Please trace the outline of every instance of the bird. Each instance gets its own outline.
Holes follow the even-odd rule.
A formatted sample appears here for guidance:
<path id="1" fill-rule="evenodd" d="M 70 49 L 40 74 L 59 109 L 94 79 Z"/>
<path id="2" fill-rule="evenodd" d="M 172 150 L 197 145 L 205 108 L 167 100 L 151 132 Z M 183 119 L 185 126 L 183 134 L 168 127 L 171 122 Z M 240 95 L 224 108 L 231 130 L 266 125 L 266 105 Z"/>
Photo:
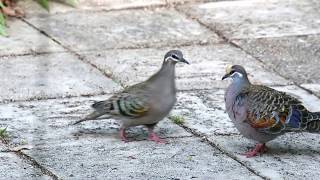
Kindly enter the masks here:
<path id="1" fill-rule="evenodd" d="M 125 131 L 127 128 L 140 125 L 145 125 L 148 129 L 148 139 L 160 143 L 166 143 L 166 141 L 161 139 L 153 130 L 157 123 L 167 116 L 176 102 L 176 94 L 175 69 L 175 65 L 178 63 L 183 63 L 190 64 L 183 56 L 182 52 L 179 50 L 170 50 L 165 55 L 161 68 L 154 74 L 145 81 L 126 88 L 123 91 L 116 93 L 107 100 L 95 102 L 91 107 L 92 107 L 94 111 L 82 119 L 74 123 L 75 124 L 90 120 L 94 120 L 102 115 L 106 115 L 121 122 L 120 131 L 120 137 L 122 141 L 128 142 Z"/>
<path id="2" fill-rule="evenodd" d="M 231 78 L 232 82 L 227 88 L 224 96 L 226 112 L 240 133 L 246 138 L 254 140 L 258 142 L 254 148 L 243 154 L 244 155 L 249 158 L 266 152 L 267 148 L 266 143 L 288 132 L 301 132 L 320 133 L 320 112 L 311 112 L 306 109 L 301 101 L 296 98 L 285 93 L 268 87 L 263 85 L 257 85 L 253 84 L 249 81 L 247 71 L 240 65 L 229 65 L 226 69 L 226 73 L 221 79 Z"/>

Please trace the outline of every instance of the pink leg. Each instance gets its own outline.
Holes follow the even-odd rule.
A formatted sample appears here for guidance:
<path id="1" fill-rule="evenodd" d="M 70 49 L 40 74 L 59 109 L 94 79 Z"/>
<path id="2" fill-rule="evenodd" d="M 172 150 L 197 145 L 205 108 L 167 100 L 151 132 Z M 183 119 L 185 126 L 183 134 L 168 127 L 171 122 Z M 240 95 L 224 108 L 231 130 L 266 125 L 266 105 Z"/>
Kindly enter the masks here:
<path id="1" fill-rule="evenodd" d="M 148 139 L 157 143 L 168 143 L 164 140 L 163 140 L 157 135 L 152 131 L 154 130 L 149 128 L 149 134 Z"/>
<path id="2" fill-rule="evenodd" d="M 126 139 L 125 128 L 120 128 L 120 137 L 122 141 L 127 142 L 128 142 L 128 141 L 127 137 Z"/>
<path id="3" fill-rule="evenodd" d="M 267 148 L 264 142 L 262 145 L 261 143 L 257 144 L 256 144 L 255 148 L 243 154 L 244 155 L 248 158 L 256 156 L 258 153 L 262 154 L 266 152 L 267 150 Z"/>

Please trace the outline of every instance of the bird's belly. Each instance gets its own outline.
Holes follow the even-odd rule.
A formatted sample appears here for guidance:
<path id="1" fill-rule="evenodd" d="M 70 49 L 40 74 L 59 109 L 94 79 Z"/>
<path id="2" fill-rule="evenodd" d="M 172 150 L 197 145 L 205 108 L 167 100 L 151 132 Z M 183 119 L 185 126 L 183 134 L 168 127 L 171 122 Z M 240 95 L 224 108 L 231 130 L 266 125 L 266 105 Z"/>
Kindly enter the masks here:
<path id="1" fill-rule="evenodd" d="M 235 116 L 234 112 L 246 112 L 239 109 L 236 110 L 232 108 L 233 103 L 227 102 L 226 101 L 226 106 L 227 112 L 229 116 L 236 128 L 240 133 L 240 134 L 249 139 L 250 139 L 263 143 L 267 142 L 277 137 L 277 135 L 268 134 L 258 131 L 249 124 L 246 122 L 248 122 L 246 119 L 247 117 L 245 113 L 236 114 Z M 226 99 L 227 101 L 229 100 L 227 99 Z M 242 107 L 237 107 L 240 108 Z"/>
<path id="2" fill-rule="evenodd" d="M 251 139 L 257 141 L 261 143 L 265 143 L 274 139 L 279 135 L 268 134 L 258 131 L 245 121 L 238 121 L 233 118 L 232 117 L 232 122 L 233 122 L 236 128 L 240 133 L 240 134 L 249 139 Z"/>
<path id="3" fill-rule="evenodd" d="M 122 119 L 122 125 L 125 127 L 129 127 L 142 125 L 153 124 L 157 123 L 166 117 L 167 114 L 163 113 L 149 113 L 151 114 L 146 114 L 145 116 L 137 118 L 130 118 Z"/>
<path id="4" fill-rule="evenodd" d="M 166 101 L 167 104 L 162 103 L 158 103 L 156 104 L 161 104 L 161 106 L 156 106 L 158 105 L 152 106 L 152 107 L 148 113 L 141 117 L 136 118 L 124 119 L 122 121 L 124 127 L 136 126 L 140 125 L 151 124 L 157 123 L 162 120 L 168 115 L 175 103 L 175 101 Z M 165 107 L 167 108 L 164 108 Z"/>

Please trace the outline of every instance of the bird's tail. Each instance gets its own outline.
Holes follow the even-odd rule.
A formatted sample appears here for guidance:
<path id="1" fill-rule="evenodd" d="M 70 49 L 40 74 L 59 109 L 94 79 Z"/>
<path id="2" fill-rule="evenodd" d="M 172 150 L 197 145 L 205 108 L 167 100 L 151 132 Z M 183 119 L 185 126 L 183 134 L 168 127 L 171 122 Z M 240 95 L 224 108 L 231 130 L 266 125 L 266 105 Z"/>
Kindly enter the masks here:
<path id="1" fill-rule="evenodd" d="M 320 112 L 309 112 L 307 117 L 308 121 L 307 125 L 306 130 L 313 133 L 320 133 Z"/>
<path id="2" fill-rule="evenodd" d="M 99 117 L 103 115 L 105 113 L 97 112 L 99 111 L 96 111 L 92 112 L 92 113 L 88 115 L 84 118 L 75 122 L 75 123 L 72 124 L 75 125 L 84 121 L 90 120 L 94 120 Z"/>

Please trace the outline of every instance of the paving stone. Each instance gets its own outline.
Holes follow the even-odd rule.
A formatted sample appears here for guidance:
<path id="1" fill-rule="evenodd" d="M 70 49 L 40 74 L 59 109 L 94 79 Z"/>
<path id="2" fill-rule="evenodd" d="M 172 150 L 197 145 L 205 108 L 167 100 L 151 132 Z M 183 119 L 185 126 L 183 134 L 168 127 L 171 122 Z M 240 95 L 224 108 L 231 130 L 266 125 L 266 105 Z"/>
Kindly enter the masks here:
<path id="1" fill-rule="evenodd" d="M 167 9 L 157 9 L 153 10 L 129 10 L 105 12 L 76 12 L 60 14 L 35 16 L 27 19 L 27 20 L 63 44 L 74 50 L 101 50 L 117 48 L 135 48 L 147 46 L 154 46 L 156 47 L 168 45 L 175 45 L 199 43 L 216 42 L 220 41 L 215 34 L 203 27 L 195 21 L 190 20 L 173 10 Z"/>
<path id="2" fill-rule="evenodd" d="M 1 142 L 0 145 L 0 152 L 3 152 L 8 150 L 9 149 L 5 146 L 6 145 Z"/>
<path id="3" fill-rule="evenodd" d="M 23 0 L 25 1 L 20 1 L 18 2 L 18 6 L 22 8 L 25 12 L 28 18 L 34 15 L 46 14 L 51 13 L 49 14 L 64 13 L 72 11 L 80 11 L 89 10 L 93 11 L 106 10 L 113 10 L 129 8 L 140 8 L 154 6 L 164 5 L 166 4 L 165 0 L 147 0 L 149 1 L 141 0 L 123 0 L 119 1 L 107 0 L 90 0 L 92 1 L 84 0 L 78 0 L 78 3 L 76 7 L 72 7 L 64 4 L 63 3 L 55 2 L 54 1 L 49 3 L 50 8 L 50 12 L 49 12 L 43 8 L 37 3 L 31 0 Z"/>
<path id="4" fill-rule="evenodd" d="M 6 22 L 7 26 L 6 30 L 9 35 L 9 37 L 0 36 L 0 56 L 20 54 L 36 53 L 51 52 L 55 52 L 64 51 L 64 49 L 50 39 L 45 36 L 36 30 L 20 20 L 11 18 L 8 18 Z"/>
<path id="5" fill-rule="evenodd" d="M 320 98 L 320 84 L 302 84 L 301 86 L 307 89 L 312 91 L 314 93 Z"/>
<path id="6" fill-rule="evenodd" d="M 0 105 L 1 126 L 8 126 L 8 133 L 11 147 L 23 145 L 28 145 L 33 148 L 22 151 L 36 160 L 36 161 L 47 168 L 55 174 L 64 179 L 95 178 L 118 177 L 123 179 L 148 177 L 149 178 L 166 179 L 170 177 L 197 177 L 201 179 L 212 177 L 225 178 L 227 177 L 236 178 L 239 173 L 243 174 L 250 179 L 258 179 L 254 175 L 241 165 L 224 155 L 217 150 L 203 143 L 197 138 L 183 138 L 190 136 L 184 129 L 167 120 L 160 122 L 155 131 L 162 137 L 168 140 L 170 144 L 158 144 L 145 140 L 147 135 L 140 127 L 132 128 L 128 131 L 129 138 L 134 142 L 125 143 L 121 142 L 118 136 L 118 128 L 119 126 L 115 120 L 111 120 L 89 121 L 77 126 L 69 126 L 69 124 L 83 117 L 90 112 L 90 104 L 94 101 L 110 97 L 108 95 L 86 98 L 72 98 L 60 100 L 51 100 L 28 102 L 18 102 Z"/>
<path id="7" fill-rule="evenodd" d="M 309 36 L 305 36 L 274 38 L 251 39 L 235 40 L 234 42 L 250 53 L 257 57 L 271 68 L 276 69 L 282 76 L 287 78 L 297 83 L 310 90 L 316 94 L 320 97 L 320 76 L 318 72 L 320 65 L 319 59 L 320 57 L 319 45 L 320 41 L 320 35 L 311 35 Z"/>
<path id="8" fill-rule="evenodd" d="M 199 179 L 209 179 L 213 177 L 219 179 L 260 179 L 235 161 L 220 153 L 219 151 L 204 143 L 199 138 L 183 138 L 171 139 L 169 144 L 157 144 L 144 141 L 125 143 L 104 138 L 99 139 L 87 137 L 72 141 L 61 141 L 39 146 L 31 150 L 23 151 L 33 157 L 43 165 L 59 176 L 65 179 L 82 179 L 80 178 L 111 179 L 117 177 L 117 179 L 173 179 L 182 177 L 186 179 L 196 178 Z M 242 173 L 242 177 L 238 176 Z"/>
<path id="9" fill-rule="evenodd" d="M 251 158 L 247 158 L 240 154 L 254 147 L 254 142 L 239 135 L 227 136 L 214 136 L 209 139 L 214 142 L 225 151 L 234 155 L 241 161 L 259 173 L 271 179 L 304 179 L 317 180 L 320 174 L 317 168 L 320 161 L 319 150 L 320 145 L 319 134 L 302 133 L 296 134 L 288 133 L 285 135 L 281 136 L 267 144 L 268 148 L 268 152 L 264 155 Z"/>
<path id="10" fill-rule="evenodd" d="M 231 134 L 239 134 L 237 130 L 235 129 L 233 124 L 226 113 L 224 109 L 224 99 L 223 101 L 224 90 L 218 89 L 213 90 L 200 92 L 190 93 L 179 93 L 177 104 L 171 114 L 179 116 L 184 118 L 184 125 L 191 128 L 197 132 L 205 135 L 224 134 L 228 135 Z"/>
<path id="11" fill-rule="evenodd" d="M 0 153 L 0 165 L 1 163 L 0 170 L 0 179 L 21 179 L 30 180 L 51 179 L 50 177 L 42 174 L 40 170 L 28 164 L 12 153 Z"/>
<path id="12" fill-rule="evenodd" d="M 72 125 L 70 124 L 80 119 L 92 112 L 91 105 L 94 101 L 104 100 L 110 97 L 105 95 L 87 98 L 71 98 L 59 100 L 49 100 L 29 102 L 15 102 L 13 103 L 0 105 L 0 116 L 1 118 L 0 127 L 8 127 L 9 141 L 11 146 L 29 145 L 34 146 L 47 143 L 47 141 L 57 140 L 74 140 L 76 137 L 89 136 L 100 138 L 105 138 L 120 142 L 121 141 L 118 135 L 119 129 L 119 124 L 116 120 L 110 119 L 85 122 L 79 125 Z M 165 119 L 158 124 L 155 130 L 162 138 L 170 137 L 180 137 L 191 136 L 184 129 L 176 125 L 168 119 Z M 145 140 L 147 137 L 147 131 L 144 131 L 142 127 L 132 127 L 127 131 L 129 139 L 135 140 Z"/>
<path id="13" fill-rule="evenodd" d="M 47 98 L 81 95 L 100 93 L 109 93 L 120 89 L 120 87 L 110 79 L 106 77 L 100 72 L 89 65 L 82 62 L 72 55 L 67 53 L 56 53 L 54 54 L 46 54 L 34 56 L 26 56 L 4 57 L 0 58 L 0 77 L 1 75 L 0 83 L 2 87 L 0 91 L 0 101 L 22 100 L 26 99 Z"/>
<path id="14" fill-rule="evenodd" d="M 191 16 L 196 18 L 217 31 L 221 33 L 229 39 L 255 38 L 266 37 L 276 37 L 296 35 L 316 34 L 320 32 L 320 21 L 318 20 L 320 17 L 319 11 L 320 5 L 319 1 L 313 0 L 308 0 L 304 1 L 298 0 L 285 1 L 279 0 L 249 0 L 243 1 L 226 1 L 206 3 L 197 5 L 191 4 L 192 5 L 182 6 L 180 9 Z"/>
<path id="15" fill-rule="evenodd" d="M 217 44 L 210 46 L 201 46 L 183 47 L 179 48 L 184 53 L 184 57 L 191 63 L 190 65 L 182 64 L 178 64 L 176 69 L 178 81 L 177 82 L 178 89 L 183 90 L 209 89 L 216 88 L 225 88 L 227 84 L 220 80 L 225 72 L 225 68 L 227 64 L 244 64 L 248 71 L 250 78 L 255 83 L 270 85 L 285 85 L 290 83 L 283 78 L 269 71 L 267 71 L 262 68 L 262 64 L 238 49 L 226 44 Z M 120 83 L 126 86 L 134 84 L 145 80 L 158 70 L 161 66 L 165 53 L 171 48 L 161 49 L 163 48 L 158 49 L 120 50 L 101 51 L 86 53 L 81 53 L 88 60 L 96 66 L 104 71 Z"/>
<path id="16" fill-rule="evenodd" d="M 308 36 L 304 36 L 275 38 L 250 39 L 236 40 L 234 42 L 251 54 L 260 59 L 271 68 L 275 68 L 282 76 L 289 78 L 296 82 L 300 84 L 311 84 L 313 83 L 320 84 L 320 75 L 318 72 L 320 65 L 320 44 L 320 35 L 312 35 Z"/>

